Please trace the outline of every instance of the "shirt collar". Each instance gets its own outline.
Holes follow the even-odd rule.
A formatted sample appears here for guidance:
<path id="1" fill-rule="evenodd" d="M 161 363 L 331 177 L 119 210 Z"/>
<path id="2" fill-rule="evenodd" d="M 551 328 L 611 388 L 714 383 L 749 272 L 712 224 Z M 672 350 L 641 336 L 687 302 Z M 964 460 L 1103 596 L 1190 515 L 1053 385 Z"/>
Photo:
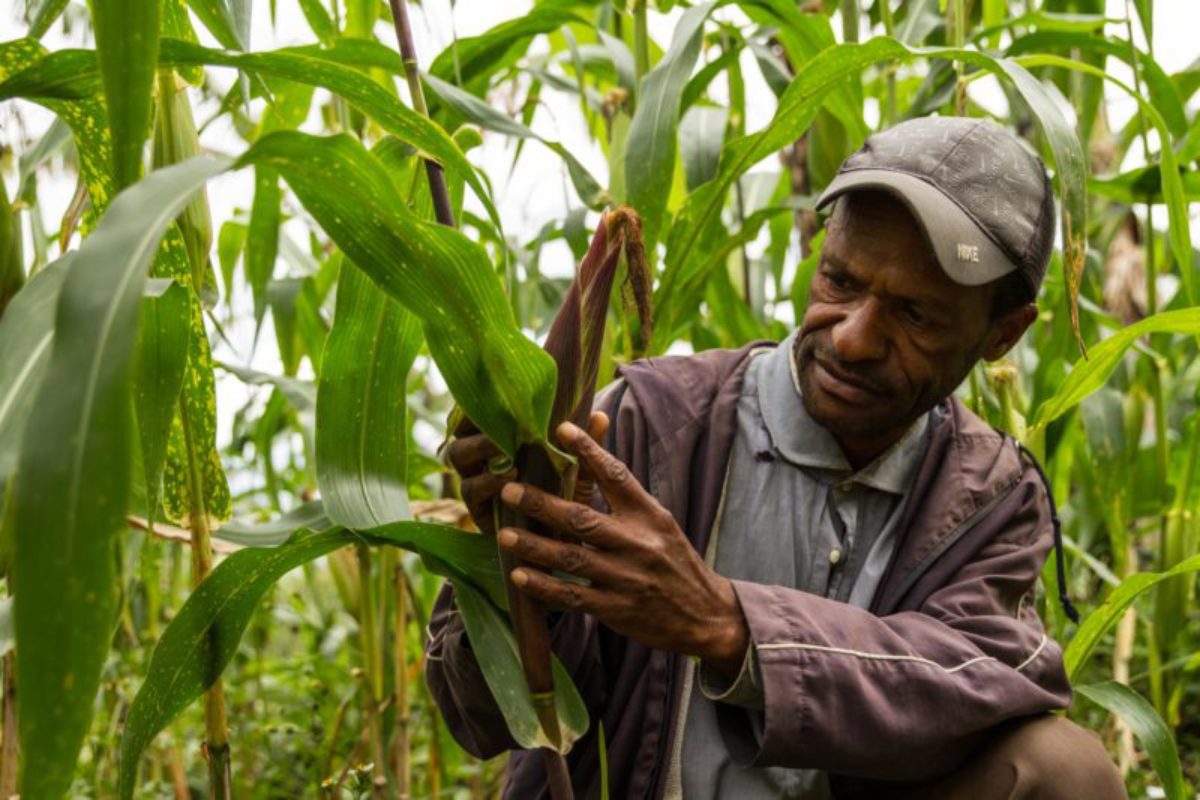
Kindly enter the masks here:
<path id="1" fill-rule="evenodd" d="M 858 472 L 854 472 L 837 442 L 830 432 L 810 417 L 803 404 L 793 354 L 797 331 L 793 333 L 773 350 L 763 355 L 758 382 L 758 398 L 761 414 L 773 446 L 782 458 L 796 466 L 833 472 L 840 481 L 857 483 L 882 491 L 900 495 L 906 492 L 925 449 L 928 414 L 921 416 L 899 440 Z"/>

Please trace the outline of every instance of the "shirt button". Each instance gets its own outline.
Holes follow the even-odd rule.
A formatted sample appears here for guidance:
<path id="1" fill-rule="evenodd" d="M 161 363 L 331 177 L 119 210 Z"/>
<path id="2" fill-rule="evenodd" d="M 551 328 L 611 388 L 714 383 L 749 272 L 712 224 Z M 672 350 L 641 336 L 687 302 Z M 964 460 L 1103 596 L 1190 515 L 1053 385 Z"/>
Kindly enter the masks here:
<path id="1" fill-rule="evenodd" d="M 838 492 L 843 493 L 848 493 L 851 489 L 851 482 L 844 482 L 839 484 L 838 484 L 836 488 Z"/>
<path id="2" fill-rule="evenodd" d="M 831 565 L 835 565 L 839 563 L 842 554 L 839 548 L 835 548 L 830 551 L 828 558 Z"/>

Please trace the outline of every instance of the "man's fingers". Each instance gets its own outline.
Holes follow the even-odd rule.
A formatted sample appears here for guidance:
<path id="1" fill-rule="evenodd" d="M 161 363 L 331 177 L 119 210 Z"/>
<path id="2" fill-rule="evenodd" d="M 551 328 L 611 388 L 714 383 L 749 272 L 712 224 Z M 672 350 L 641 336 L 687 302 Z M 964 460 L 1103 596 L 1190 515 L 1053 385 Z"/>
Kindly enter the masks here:
<path id="1" fill-rule="evenodd" d="M 608 415 L 603 412 L 598 411 L 594 411 L 590 414 L 587 426 L 587 430 L 588 434 L 592 440 L 598 443 L 602 442 L 608 430 L 610 422 Z"/>
<path id="2" fill-rule="evenodd" d="M 573 499 L 587 505 L 595 505 L 595 480 L 586 464 L 581 464 L 576 481 Z M 609 425 L 609 419 L 606 413 L 595 411 L 590 414 L 588 425 L 588 434 L 595 442 L 601 442 L 606 435 Z"/>
<path id="3" fill-rule="evenodd" d="M 485 533 L 493 533 L 492 504 L 505 484 L 515 479 L 518 474 L 514 468 L 502 474 L 494 474 L 485 471 L 473 477 L 463 479 L 460 485 L 461 497 L 477 527 Z"/>
<path id="4" fill-rule="evenodd" d="M 514 508 L 562 533 L 602 548 L 612 547 L 619 541 L 609 523 L 609 517 L 589 507 L 576 502 L 568 501 L 526 484 L 508 483 L 501 492 L 501 500 L 507 505 Z"/>
<path id="5" fill-rule="evenodd" d="M 594 614 L 602 610 L 602 595 L 598 590 L 556 578 L 534 569 L 518 568 L 511 573 L 510 579 L 519 590 L 553 608 L 563 610 L 577 611 Z"/>
<path id="6" fill-rule="evenodd" d="M 464 478 L 476 475 L 484 471 L 489 460 L 501 454 L 500 449 L 483 434 L 476 434 L 454 439 L 447 448 L 447 458 L 451 466 Z"/>
<path id="7" fill-rule="evenodd" d="M 599 487 L 612 510 L 641 508 L 652 499 L 624 464 L 578 427 L 566 421 L 560 425 L 557 431 L 559 441 L 581 459 L 581 471 L 585 468 Z"/>
<path id="8" fill-rule="evenodd" d="M 530 532 L 512 528 L 505 528 L 498 531 L 497 542 L 501 548 L 522 560 L 575 576 L 602 581 L 613 576 L 613 569 L 603 553 L 579 545 L 556 541 Z"/>

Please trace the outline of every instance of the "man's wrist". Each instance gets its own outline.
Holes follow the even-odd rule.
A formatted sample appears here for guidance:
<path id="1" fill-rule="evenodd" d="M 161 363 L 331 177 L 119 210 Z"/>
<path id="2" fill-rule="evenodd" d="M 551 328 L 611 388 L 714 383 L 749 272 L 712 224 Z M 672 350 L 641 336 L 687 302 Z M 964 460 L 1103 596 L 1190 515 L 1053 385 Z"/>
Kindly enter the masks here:
<path id="1" fill-rule="evenodd" d="M 730 580 L 721 577 L 721 594 L 726 611 L 716 616 L 715 623 L 710 629 L 712 633 L 710 640 L 701 657 L 711 668 L 723 676 L 731 680 L 737 676 L 745 660 L 746 652 L 750 644 L 750 629 Z"/>

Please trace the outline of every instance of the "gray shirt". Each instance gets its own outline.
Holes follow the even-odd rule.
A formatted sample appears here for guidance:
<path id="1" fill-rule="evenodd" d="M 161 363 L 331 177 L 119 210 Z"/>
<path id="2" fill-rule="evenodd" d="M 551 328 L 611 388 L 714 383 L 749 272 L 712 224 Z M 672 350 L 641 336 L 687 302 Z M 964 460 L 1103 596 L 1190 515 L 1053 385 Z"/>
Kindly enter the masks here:
<path id="1" fill-rule="evenodd" d="M 899 511 L 927 445 L 928 417 L 922 417 L 898 442 L 858 472 L 853 471 L 833 436 L 806 414 L 792 358 L 795 333 L 775 348 L 764 348 L 749 365 L 737 407 L 737 427 L 717 523 L 705 557 L 719 573 L 735 580 L 786 586 L 867 608 L 895 549 Z M 732 760 L 722 739 L 715 703 L 728 703 L 744 707 L 756 730 L 761 731 L 763 698 L 758 679 L 754 647 L 751 643 L 740 675 L 732 684 L 711 671 L 689 665 L 683 689 L 685 699 L 669 771 L 666 797 L 692 800 L 715 798 L 798 798 L 820 800 L 830 795 L 825 774 L 814 770 L 742 767 Z"/>

